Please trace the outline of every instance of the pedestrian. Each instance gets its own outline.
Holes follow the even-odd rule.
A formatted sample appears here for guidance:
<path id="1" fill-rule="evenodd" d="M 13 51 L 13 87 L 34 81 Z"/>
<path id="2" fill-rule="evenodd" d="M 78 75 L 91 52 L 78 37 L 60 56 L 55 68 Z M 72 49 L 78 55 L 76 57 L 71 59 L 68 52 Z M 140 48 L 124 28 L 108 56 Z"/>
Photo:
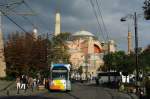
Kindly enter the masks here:
<path id="1" fill-rule="evenodd" d="M 29 77 L 28 82 L 30 89 L 31 87 L 31 89 L 33 93 L 33 88 L 34 84 L 33 86 L 34 82 L 34 81 L 32 77 Z"/>
<path id="2" fill-rule="evenodd" d="M 17 94 L 19 94 L 20 85 L 21 85 L 20 81 L 20 77 L 18 76 L 16 79 L 16 84 L 17 90 Z"/>
<path id="3" fill-rule="evenodd" d="M 33 86 L 35 89 L 37 85 L 37 81 L 35 77 L 33 80 Z"/>
<path id="4" fill-rule="evenodd" d="M 97 76 L 95 79 L 97 85 L 99 85 L 99 78 Z"/>
<path id="5" fill-rule="evenodd" d="M 140 87 L 139 92 L 139 99 L 143 99 L 144 93 L 142 89 Z"/>
<path id="6" fill-rule="evenodd" d="M 23 76 L 22 80 L 22 84 L 21 88 L 25 91 L 23 92 L 26 92 L 26 89 L 27 85 L 26 87 L 27 80 L 25 76 Z"/>
<path id="7" fill-rule="evenodd" d="M 23 82 L 23 79 L 24 75 L 21 75 L 20 80 L 21 86 L 20 84 L 20 89 L 22 89 L 23 85 L 22 86 Z"/>

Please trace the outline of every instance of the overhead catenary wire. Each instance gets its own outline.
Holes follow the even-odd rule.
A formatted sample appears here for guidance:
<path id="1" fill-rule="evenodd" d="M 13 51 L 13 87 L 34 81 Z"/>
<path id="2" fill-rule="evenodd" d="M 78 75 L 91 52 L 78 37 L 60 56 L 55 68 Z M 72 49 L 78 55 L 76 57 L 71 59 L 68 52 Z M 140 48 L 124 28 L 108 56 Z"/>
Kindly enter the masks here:
<path id="1" fill-rule="evenodd" d="M 24 16 L 22 16 L 24 19 L 34 27 L 34 23 L 31 22 L 31 20 L 28 20 L 30 19 Z M 12 6 L 10 9 L 10 5 L 9 7 L 6 7 L 6 10 L 13 12 L 15 15 L 19 15 L 12 9 Z M 23 2 L 24 1 L 20 2 L 18 4 L 25 3 Z M 16 7 L 15 5 L 14 9 Z M 16 3 L 14 3 L 16 4 L 18 3 Z M 12 2 L 12 4 L 13 4 L 13 3 Z M 8 13 L 7 12 L 7 14 L 8 14 Z M 6 15 L 6 14 L 5 13 L 5 15 Z"/>
<path id="2" fill-rule="evenodd" d="M 22 1 L 8 3 L 4 4 L 0 4 L 0 6 L 4 6 L 7 7 L 13 5 L 14 5 L 18 4 L 16 5 L 24 3 L 23 2 L 23 0 L 20 0 Z"/>
<path id="3" fill-rule="evenodd" d="M 26 2 L 28 1 L 23 0 L 24 5 L 28 8 L 29 8 L 29 9 L 31 12 L 36 14 L 36 10 L 35 12 L 32 7 Z M 23 16 L 23 18 L 27 20 L 28 22 L 32 24 L 33 28 L 34 27 L 38 27 L 36 23 L 36 26 L 35 25 L 35 23 L 34 22 L 30 22 L 32 21 L 28 18 Z M 42 19 L 39 20 L 43 22 L 41 23 L 46 23 L 42 21 Z M 38 14 L 37 16 L 40 18 Z M 47 29 L 49 29 L 48 26 Z"/>
<path id="4" fill-rule="evenodd" d="M 34 11 L 28 4 L 25 0 L 23 0 L 23 4 L 28 8 L 29 8 L 31 12 L 35 12 Z"/>
<path id="5" fill-rule="evenodd" d="M 4 13 L 5 11 L 5 14 L 9 15 L 7 16 L 15 14 L 16 15 L 21 15 L 23 19 L 24 19 L 29 23 L 35 28 L 40 27 L 40 26 L 36 24 L 34 23 L 36 22 L 32 22 L 34 21 L 23 15 L 34 15 L 37 14 L 35 12 L 37 11 L 34 11 L 30 5 L 29 5 L 27 1 L 23 0 L 15 1 L 10 2 L 9 0 L 9 2 L 6 0 L 4 1 L 6 2 L 2 4 L 1 2 L 0 4 L 1 6 L 0 7 L 1 11 L 2 9 Z M 19 5 L 23 5 L 22 4 L 31 11 L 31 14 L 29 13 L 30 14 L 26 13 L 28 14 L 20 13 L 18 13 L 13 9 L 19 6 Z M 42 21 L 43 19 L 41 19 L 42 18 L 37 15 L 40 19 L 38 19 L 43 22 L 40 23 L 44 23 L 42 24 L 40 24 L 42 27 L 43 25 L 45 22 Z M 49 31 L 49 27 L 44 27 L 47 28 Z"/>
<path id="6" fill-rule="evenodd" d="M 29 22 L 27 23 L 30 23 L 34 28 L 34 23 L 30 20 L 28 20 L 30 19 L 25 16 L 21 16 L 27 21 Z M 12 10 L 10 11 L 12 12 L 16 15 L 18 15 L 16 11 L 15 13 L 15 11 L 10 9 L 11 8 L 7 8 L 8 10 Z"/>
<path id="7" fill-rule="evenodd" d="M 110 38 L 109 37 L 109 33 L 106 27 L 105 22 L 104 22 L 102 13 L 101 9 L 100 5 L 101 6 L 99 2 L 98 4 L 98 0 L 96 0 L 96 3 L 98 8 L 99 14 L 102 20 L 102 22 L 106 36 L 107 42 Z M 100 0 L 99 1 L 100 3 Z"/>
<path id="8" fill-rule="evenodd" d="M 26 31 L 23 27 L 18 24 L 11 18 L 6 14 L 5 15 L 5 11 L 4 13 L 0 8 L 0 12 L 8 19 L 18 27 L 24 32 L 28 34 L 28 35 L 32 37 L 32 35 Z"/>
<path id="9" fill-rule="evenodd" d="M 33 14 L 34 12 L 34 11 L 28 4 L 25 0 L 22 1 L 24 5 L 28 8 L 29 8 L 29 9 Z M 35 26 L 33 22 L 30 21 L 32 20 L 28 20 L 30 19 L 24 16 L 21 16 L 26 20 L 34 27 Z"/>
<path id="10" fill-rule="evenodd" d="M 10 8 L 14 7 L 13 8 L 18 7 L 17 5 L 19 5 L 23 4 L 33 12 L 34 12 L 32 8 L 30 6 L 25 0 L 20 0 L 22 1 L 14 2 L 7 2 L 7 0 L 5 4 L 0 4 L 4 6 L 2 7 L 5 7 L 5 9 L 12 12 L 16 15 L 18 15 L 16 11 Z M 2 8 L 1 10 L 0 10 L 5 17 L 7 17 L 7 19 L 8 19 L 18 27 L 24 32 L 27 33 L 27 31 L 20 25 L 15 21 L 13 20 L 15 19 L 13 19 L 9 16 L 7 12 L 6 13 L 4 9 L 4 12 Z M 36 26 L 34 24 L 28 17 L 22 16 L 25 20 L 33 26 Z M 6 5 L 11 5 L 9 6 Z M 16 6 L 14 6 L 14 5 L 15 5 Z M 28 32 L 28 34 L 29 34 L 29 33 Z"/>
<path id="11" fill-rule="evenodd" d="M 9 12 L 23 3 L 21 0 L 20 2 L 11 2 L 11 3 L 8 3 L 6 0 L 5 4 L 0 4 L 0 8 L 2 10 L 5 11 L 5 14 L 8 14 Z M 7 12 L 7 13 L 6 13 Z"/>
<path id="12" fill-rule="evenodd" d="M 98 24 L 99 29 L 98 27 L 99 33 L 100 31 L 104 40 L 105 41 L 106 41 L 102 28 L 98 18 L 97 12 L 94 6 L 94 2 L 93 4 L 92 0 L 89 0 L 90 4 L 91 5 L 95 16 Z"/>

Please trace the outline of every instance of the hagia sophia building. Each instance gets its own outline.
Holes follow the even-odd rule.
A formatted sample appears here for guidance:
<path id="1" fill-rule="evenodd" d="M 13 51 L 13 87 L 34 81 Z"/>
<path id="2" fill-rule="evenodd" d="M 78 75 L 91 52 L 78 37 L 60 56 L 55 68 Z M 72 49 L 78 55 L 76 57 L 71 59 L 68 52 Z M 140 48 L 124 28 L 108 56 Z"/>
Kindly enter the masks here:
<path id="1" fill-rule="evenodd" d="M 67 47 L 68 45 L 70 56 L 70 61 L 72 64 L 72 69 L 74 70 L 73 75 L 73 76 L 81 74 L 79 72 L 79 68 L 82 72 L 82 76 L 85 77 L 90 75 L 91 76 L 95 76 L 97 71 L 100 70 L 104 63 L 103 58 L 104 53 L 109 50 L 109 52 L 114 52 L 116 51 L 116 47 L 114 41 L 112 40 L 110 40 L 106 47 L 103 43 L 96 39 L 95 35 L 94 34 L 84 30 L 79 30 L 71 35 L 71 40 L 67 41 L 66 42 Z M 56 12 L 55 23 L 55 31 L 54 35 L 56 36 L 60 34 L 61 33 L 60 29 L 61 25 L 60 24 L 61 22 L 60 17 L 60 13 L 58 12 Z"/>

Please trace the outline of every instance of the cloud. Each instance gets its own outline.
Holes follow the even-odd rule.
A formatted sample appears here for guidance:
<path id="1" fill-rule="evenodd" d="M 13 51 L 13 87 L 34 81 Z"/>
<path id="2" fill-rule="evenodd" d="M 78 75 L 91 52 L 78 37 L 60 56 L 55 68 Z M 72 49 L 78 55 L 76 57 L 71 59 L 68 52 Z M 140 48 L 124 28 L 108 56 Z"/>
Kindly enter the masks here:
<path id="1" fill-rule="evenodd" d="M 53 33 L 54 31 L 55 19 L 55 15 L 56 9 L 60 9 L 62 30 L 64 32 L 71 32 L 73 33 L 80 30 L 80 29 L 84 29 L 95 34 L 95 35 L 98 34 L 102 39 L 102 33 L 98 33 L 98 24 L 91 5 L 89 1 L 91 0 L 27 0 L 26 1 L 31 8 L 38 14 L 34 16 L 27 16 L 38 28 L 40 32 L 45 33 Z M 134 14 L 134 12 L 141 13 L 144 0 L 97 0 L 98 1 L 100 5 L 104 21 L 109 33 L 109 37 L 113 39 L 118 43 L 119 49 L 127 50 L 127 43 L 126 38 L 127 36 L 128 26 L 127 22 L 122 23 L 121 21 L 120 23 L 120 18 L 125 16 L 129 14 Z M 141 19 L 140 21 L 139 19 L 139 37 L 140 41 L 139 42 L 140 46 L 145 46 L 149 44 L 150 35 L 148 31 L 149 31 L 149 21 L 145 21 Z M 28 31 L 32 31 L 32 25 L 18 16 L 14 17 L 16 18 L 13 17 L 13 21 L 14 20 Z M 8 21 L 5 20 L 4 25 L 4 32 L 8 33 L 11 31 L 16 31 L 17 28 L 13 24 Z M 133 21 L 132 19 L 128 20 L 128 21 L 130 25 L 131 31 L 134 37 L 134 26 Z M 29 8 L 26 8 L 25 5 L 20 6 L 15 9 L 20 10 L 29 10 Z M 0 3 L 2 3 L 3 0 L 0 0 Z M 5 27 L 9 27 L 10 28 L 5 28 Z M 100 20 L 100 15 L 99 18 Z"/>

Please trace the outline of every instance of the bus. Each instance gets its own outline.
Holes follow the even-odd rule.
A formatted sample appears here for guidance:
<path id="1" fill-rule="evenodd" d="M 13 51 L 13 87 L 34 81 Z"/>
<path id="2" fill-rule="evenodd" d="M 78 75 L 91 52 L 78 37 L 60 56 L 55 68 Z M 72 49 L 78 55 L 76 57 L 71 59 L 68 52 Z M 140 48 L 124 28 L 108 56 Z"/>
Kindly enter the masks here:
<path id="1" fill-rule="evenodd" d="M 50 75 L 49 86 L 49 90 L 53 90 L 66 91 L 71 91 L 71 87 L 70 74 L 70 69 L 71 65 L 69 64 L 52 64 L 50 70 Z"/>

